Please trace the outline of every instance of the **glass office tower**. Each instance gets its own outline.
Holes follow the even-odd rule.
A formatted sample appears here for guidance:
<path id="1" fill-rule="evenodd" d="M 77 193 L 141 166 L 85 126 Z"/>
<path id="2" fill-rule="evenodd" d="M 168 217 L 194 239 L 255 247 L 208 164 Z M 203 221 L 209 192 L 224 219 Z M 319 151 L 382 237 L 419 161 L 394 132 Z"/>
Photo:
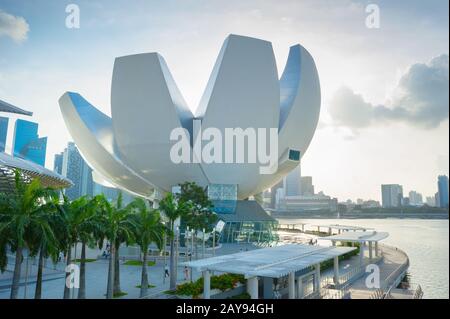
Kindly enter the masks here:
<path id="1" fill-rule="evenodd" d="M 13 155 L 16 157 L 24 158 L 42 166 L 46 165 L 45 164 L 46 151 L 47 141 L 47 137 L 40 138 L 38 135 L 38 124 L 36 123 L 20 119 L 18 119 L 15 124 L 14 136 L 13 145 Z"/>
<path id="2" fill-rule="evenodd" d="M 5 150 L 6 141 L 7 137 L 8 125 L 9 119 L 5 117 L 0 117 L 0 152 L 4 152 Z"/>

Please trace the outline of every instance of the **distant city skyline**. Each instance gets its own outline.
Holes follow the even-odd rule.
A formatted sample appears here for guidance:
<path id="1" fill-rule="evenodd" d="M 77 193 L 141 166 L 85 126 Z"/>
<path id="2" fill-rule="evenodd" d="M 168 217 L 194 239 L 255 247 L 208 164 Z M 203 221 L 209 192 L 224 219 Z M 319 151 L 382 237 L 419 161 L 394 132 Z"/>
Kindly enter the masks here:
<path id="1" fill-rule="evenodd" d="M 69 142 L 64 150 L 54 156 L 53 167 L 53 171 L 69 179 L 73 182 L 73 186 L 63 190 L 63 192 L 71 201 L 82 196 L 95 196 L 102 193 L 108 200 L 112 201 L 116 200 L 120 191 L 116 188 L 110 187 L 98 184 L 93 180 L 92 169 L 83 158 L 74 142 Z M 134 196 L 122 191 L 123 201 L 124 204 L 131 202 Z"/>
<path id="2" fill-rule="evenodd" d="M 391 1 L 376 1 L 380 8 L 381 24 L 379 29 L 369 29 L 364 26 L 366 1 L 286 1 L 282 7 L 275 1 L 259 2 L 255 1 L 210 3 L 205 7 L 202 3 L 170 5 L 163 3 L 157 5 L 144 1 L 124 7 L 115 2 L 78 1 L 81 15 L 80 29 L 67 29 L 64 24 L 66 3 L 50 1 L 25 3 L 5 0 L 0 4 L 0 18 L 14 22 L 0 30 L 0 99 L 34 112 L 33 121 L 40 124 L 40 133 L 48 138 L 46 166 L 52 168 L 54 154 L 59 153 L 71 140 L 58 108 L 57 100 L 64 91 L 75 90 L 91 98 L 92 103 L 109 115 L 110 81 L 114 57 L 128 54 L 159 51 L 164 55 L 182 93 L 192 109 L 197 105 L 224 37 L 232 32 L 272 40 L 280 74 L 291 43 L 301 43 L 314 57 L 318 68 L 323 98 L 319 127 L 302 162 L 302 174 L 314 177 L 315 187 L 340 200 L 359 198 L 381 200 L 379 185 L 393 183 L 403 184 L 405 193 L 413 190 L 428 198 L 437 192 L 436 179 L 438 175 L 449 175 L 448 96 L 448 1 L 408 1 L 408 8 Z M 21 116 L 10 117 L 6 151 L 11 151 L 13 122 Z"/>

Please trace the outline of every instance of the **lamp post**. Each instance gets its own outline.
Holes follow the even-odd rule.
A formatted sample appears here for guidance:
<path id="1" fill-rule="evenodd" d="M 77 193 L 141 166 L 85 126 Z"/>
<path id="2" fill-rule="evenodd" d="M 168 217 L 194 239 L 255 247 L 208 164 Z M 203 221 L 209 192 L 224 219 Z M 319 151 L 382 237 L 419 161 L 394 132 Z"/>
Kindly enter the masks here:
<path id="1" fill-rule="evenodd" d="M 163 272 L 163 284 L 165 284 L 165 280 L 166 276 L 165 272 L 166 268 L 166 246 L 167 242 L 166 244 L 167 237 L 166 236 L 168 235 L 164 234 L 163 249 L 163 259 L 164 263 Z"/>
<path id="2" fill-rule="evenodd" d="M 212 231 L 213 239 L 213 256 L 215 256 L 215 226 Z"/>
<path id="3" fill-rule="evenodd" d="M 176 229 L 175 249 L 175 270 L 173 274 L 170 274 L 175 277 L 175 282 L 177 282 L 178 268 L 179 249 L 179 236 L 180 232 L 179 230 L 179 226 L 177 226 Z"/>
<path id="4" fill-rule="evenodd" d="M 203 228 L 202 241 L 202 259 L 205 258 L 205 228 Z"/>

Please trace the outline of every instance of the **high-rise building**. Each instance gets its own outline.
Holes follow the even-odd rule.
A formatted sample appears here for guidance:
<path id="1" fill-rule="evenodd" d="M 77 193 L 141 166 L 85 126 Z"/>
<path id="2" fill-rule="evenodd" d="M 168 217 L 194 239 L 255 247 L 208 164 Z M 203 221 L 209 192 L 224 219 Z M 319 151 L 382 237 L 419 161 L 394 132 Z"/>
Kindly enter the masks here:
<path id="1" fill-rule="evenodd" d="M 18 119 L 15 124 L 14 136 L 13 141 L 13 156 L 23 158 L 31 161 L 42 166 L 45 166 L 45 162 L 47 141 L 47 137 L 38 137 L 38 124 L 36 123 L 20 119 Z"/>
<path id="2" fill-rule="evenodd" d="M 312 183 L 312 177 L 310 176 L 302 176 L 301 179 L 301 185 L 300 187 L 301 191 L 301 195 L 306 196 L 310 196 L 314 195 L 314 187 Z"/>
<path id="3" fill-rule="evenodd" d="M 383 184 L 385 185 L 381 185 L 382 199 L 382 207 L 385 208 L 396 207 L 400 207 L 402 203 L 403 195 L 403 189 L 401 185 L 395 184 Z"/>
<path id="4" fill-rule="evenodd" d="M 422 194 L 419 193 L 415 191 L 410 191 L 409 194 L 409 204 L 413 206 L 419 206 L 423 205 L 423 199 Z"/>
<path id="5" fill-rule="evenodd" d="M 4 152 L 5 151 L 6 143 L 7 136 L 8 126 L 9 119 L 5 117 L 0 117 L 0 152 Z"/>
<path id="6" fill-rule="evenodd" d="M 445 175 L 441 175 L 439 176 L 438 177 L 438 191 L 439 203 L 439 207 L 443 208 L 447 208 L 449 205 L 449 181 L 447 176 Z"/>
<path id="7" fill-rule="evenodd" d="M 283 182 L 283 187 L 285 192 L 285 196 L 297 196 L 301 195 L 301 176 L 300 165 L 299 165 L 287 175 L 284 177 Z"/>
<path id="8" fill-rule="evenodd" d="M 62 154 L 63 157 L 62 162 L 62 175 L 71 180 L 74 184 L 73 186 L 64 190 L 65 195 L 70 199 L 73 200 L 84 195 L 93 196 L 93 187 L 92 170 L 84 160 L 73 142 L 69 142 L 67 147 Z M 58 165 L 56 161 L 61 158 L 55 156 L 55 164 L 54 162 L 55 170 Z"/>
<path id="9" fill-rule="evenodd" d="M 122 193 L 122 201 L 123 205 L 126 205 L 132 201 L 133 201 L 134 197 L 130 194 L 124 191 L 122 191 L 116 188 L 104 186 L 100 184 L 94 182 L 93 185 L 93 196 L 100 195 L 98 194 L 103 194 L 107 200 L 111 202 L 116 201 L 118 197 L 120 192 Z"/>
<path id="10" fill-rule="evenodd" d="M 440 207 L 440 201 L 439 192 L 436 192 L 434 196 L 435 200 L 435 207 Z"/>
<path id="11" fill-rule="evenodd" d="M 270 208 L 275 208 L 276 206 L 277 198 L 277 190 L 283 188 L 283 181 L 281 181 L 272 187 L 271 188 L 271 195 Z"/>
<path id="12" fill-rule="evenodd" d="M 436 205 L 436 201 L 434 196 L 427 196 L 426 199 L 426 204 L 431 207 L 435 207 Z"/>
<path id="13" fill-rule="evenodd" d="M 57 173 L 62 175 L 62 168 L 63 164 L 64 152 L 63 152 L 59 154 L 55 154 L 54 159 L 54 171 Z"/>

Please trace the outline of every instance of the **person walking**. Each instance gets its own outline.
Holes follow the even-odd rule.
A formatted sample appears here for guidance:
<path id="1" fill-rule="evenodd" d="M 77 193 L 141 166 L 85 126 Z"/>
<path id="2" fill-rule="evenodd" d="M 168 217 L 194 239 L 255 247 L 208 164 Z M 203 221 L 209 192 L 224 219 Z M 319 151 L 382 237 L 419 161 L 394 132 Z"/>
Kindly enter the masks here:
<path id="1" fill-rule="evenodd" d="M 189 268 L 186 266 L 184 266 L 184 280 L 187 281 L 189 280 Z"/>
<path id="2" fill-rule="evenodd" d="M 170 277 L 169 268 L 167 264 L 166 263 L 164 270 L 164 278 L 169 277 Z"/>

